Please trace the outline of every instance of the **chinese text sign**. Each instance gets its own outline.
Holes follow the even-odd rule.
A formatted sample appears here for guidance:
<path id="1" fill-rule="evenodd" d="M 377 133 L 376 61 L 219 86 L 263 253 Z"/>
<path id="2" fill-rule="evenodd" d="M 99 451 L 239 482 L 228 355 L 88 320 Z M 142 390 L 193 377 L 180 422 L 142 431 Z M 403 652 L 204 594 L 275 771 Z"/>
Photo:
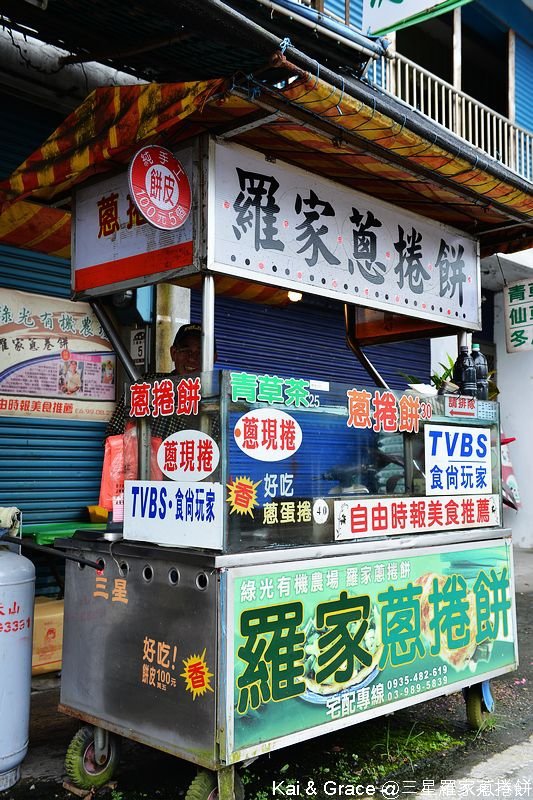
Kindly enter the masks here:
<path id="1" fill-rule="evenodd" d="M 350 557 L 284 564 L 266 571 L 264 567 L 237 569 L 231 577 L 234 635 L 229 640 L 229 663 L 233 665 L 233 695 L 228 700 L 233 713 L 233 752 L 242 757 L 256 746 L 305 730 L 317 733 L 399 708 L 512 669 L 516 663 L 513 602 L 512 568 L 508 543 L 502 541 L 425 548 L 416 552 L 384 552 L 381 558 Z"/>
<path id="2" fill-rule="evenodd" d="M 209 234 L 209 265 L 213 270 L 259 278 L 264 282 L 315 293 L 422 318 L 444 321 L 462 327 L 479 328 L 479 286 L 477 244 L 474 240 L 458 232 L 287 164 L 267 162 L 262 156 L 239 146 L 218 144 L 215 148 L 215 188 L 211 195 L 214 222 Z"/>
<path id="3" fill-rule="evenodd" d="M 127 481 L 124 490 L 124 538 L 130 540 L 145 541 L 180 547 L 199 547 L 211 549 L 221 549 L 223 526 L 223 505 L 222 486 L 217 482 L 171 481 Z"/>
<path id="4" fill-rule="evenodd" d="M 26 416 L 38 418 L 76 419 L 104 422 L 110 418 L 114 407 L 116 384 L 116 367 L 115 356 L 108 339 L 88 304 L 12 290 L 4 290 L 0 307 L 0 416 Z"/>
<path id="5" fill-rule="evenodd" d="M 96 290 L 101 294 L 111 286 L 115 287 L 126 281 L 136 280 L 192 264 L 192 220 L 190 215 L 177 230 L 160 230 L 148 222 L 135 205 L 128 186 L 128 176 L 125 172 L 78 190 L 76 194 L 73 248 L 73 289 L 77 292 Z M 190 176 L 192 168 L 192 150 L 180 151 L 179 156 L 185 170 Z M 162 190 L 158 181 L 154 180 L 152 192 L 154 200 Z"/>
<path id="6" fill-rule="evenodd" d="M 436 425 L 427 424 L 424 428 L 425 452 L 426 492 L 429 495 L 472 494 L 488 494 L 492 489 L 490 428 Z"/>
<path id="7" fill-rule="evenodd" d="M 507 352 L 512 353 L 527 351 L 533 349 L 533 281 L 527 281 L 521 280 L 504 287 L 503 291 L 504 297 L 504 314 Z"/>

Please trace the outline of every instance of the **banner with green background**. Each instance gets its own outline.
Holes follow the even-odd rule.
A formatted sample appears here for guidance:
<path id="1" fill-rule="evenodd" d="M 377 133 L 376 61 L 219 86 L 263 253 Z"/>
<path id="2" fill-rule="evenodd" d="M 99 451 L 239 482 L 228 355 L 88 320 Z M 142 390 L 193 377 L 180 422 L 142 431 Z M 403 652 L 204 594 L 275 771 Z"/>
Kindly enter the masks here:
<path id="1" fill-rule="evenodd" d="M 233 647 L 234 721 L 234 752 L 319 726 L 339 727 L 450 691 L 450 687 L 477 683 L 492 675 L 511 670 L 516 663 L 515 650 L 514 599 L 511 578 L 511 548 L 505 540 L 464 544 L 383 553 L 382 558 L 357 556 L 293 562 L 230 571 L 230 602 L 233 606 L 234 635 L 227 647 Z"/>

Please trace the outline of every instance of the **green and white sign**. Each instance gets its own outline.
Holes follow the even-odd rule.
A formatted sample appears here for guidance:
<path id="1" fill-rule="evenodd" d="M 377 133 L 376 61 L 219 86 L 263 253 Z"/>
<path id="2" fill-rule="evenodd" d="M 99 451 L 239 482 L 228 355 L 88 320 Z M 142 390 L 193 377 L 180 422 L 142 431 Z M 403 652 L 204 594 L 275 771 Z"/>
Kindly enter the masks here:
<path id="1" fill-rule="evenodd" d="M 362 29 L 365 34 L 381 34 L 416 24 L 465 4 L 472 0 L 363 0 L 363 22 Z"/>
<path id="2" fill-rule="evenodd" d="M 300 740 L 302 731 L 312 736 L 386 713 L 473 684 L 513 669 L 517 663 L 511 549 L 507 539 L 382 553 L 381 557 L 351 556 L 242 568 L 228 571 L 228 726 L 230 749 L 228 760 L 234 761 Z"/>
<path id="3" fill-rule="evenodd" d="M 508 353 L 514 353 L 528 351 L 533 349 L 533 281 L 520 280 L 503 287 L 503 291 L 505 311 L 504 315 L 506 338 L 506 348 Z"/>

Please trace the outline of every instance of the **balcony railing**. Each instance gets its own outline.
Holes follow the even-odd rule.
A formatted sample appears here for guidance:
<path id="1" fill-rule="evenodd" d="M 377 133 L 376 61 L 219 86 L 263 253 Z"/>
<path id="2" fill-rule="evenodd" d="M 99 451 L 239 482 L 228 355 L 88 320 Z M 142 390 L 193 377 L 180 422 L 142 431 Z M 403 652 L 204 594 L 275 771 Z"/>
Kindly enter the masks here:
<path id="1" fill-rule="evenodd" d="M 395 98 L 399 99 L 485 153 L 528 181 L 533 181 L 533 134 L 432 74 L 400 54 L 395 53 L 389 58 L 383 57 L 369 64 L 365 78 L 372 84 Z"/>

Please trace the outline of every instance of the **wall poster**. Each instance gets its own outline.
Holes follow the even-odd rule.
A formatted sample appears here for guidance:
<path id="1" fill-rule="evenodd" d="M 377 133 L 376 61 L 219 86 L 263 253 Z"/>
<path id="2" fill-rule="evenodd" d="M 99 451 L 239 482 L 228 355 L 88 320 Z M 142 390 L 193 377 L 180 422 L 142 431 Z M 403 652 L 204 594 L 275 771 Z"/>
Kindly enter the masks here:
<path id="1" fill-rule="evenodd" d="M 0 416 L 26 416 L 32 418 L 71 419 L 106 422 L 114 411 L 116 386 L 116 359 L 110 343 L 88 304 L 19 291 L 4 289 L 0 303 Z"/>

